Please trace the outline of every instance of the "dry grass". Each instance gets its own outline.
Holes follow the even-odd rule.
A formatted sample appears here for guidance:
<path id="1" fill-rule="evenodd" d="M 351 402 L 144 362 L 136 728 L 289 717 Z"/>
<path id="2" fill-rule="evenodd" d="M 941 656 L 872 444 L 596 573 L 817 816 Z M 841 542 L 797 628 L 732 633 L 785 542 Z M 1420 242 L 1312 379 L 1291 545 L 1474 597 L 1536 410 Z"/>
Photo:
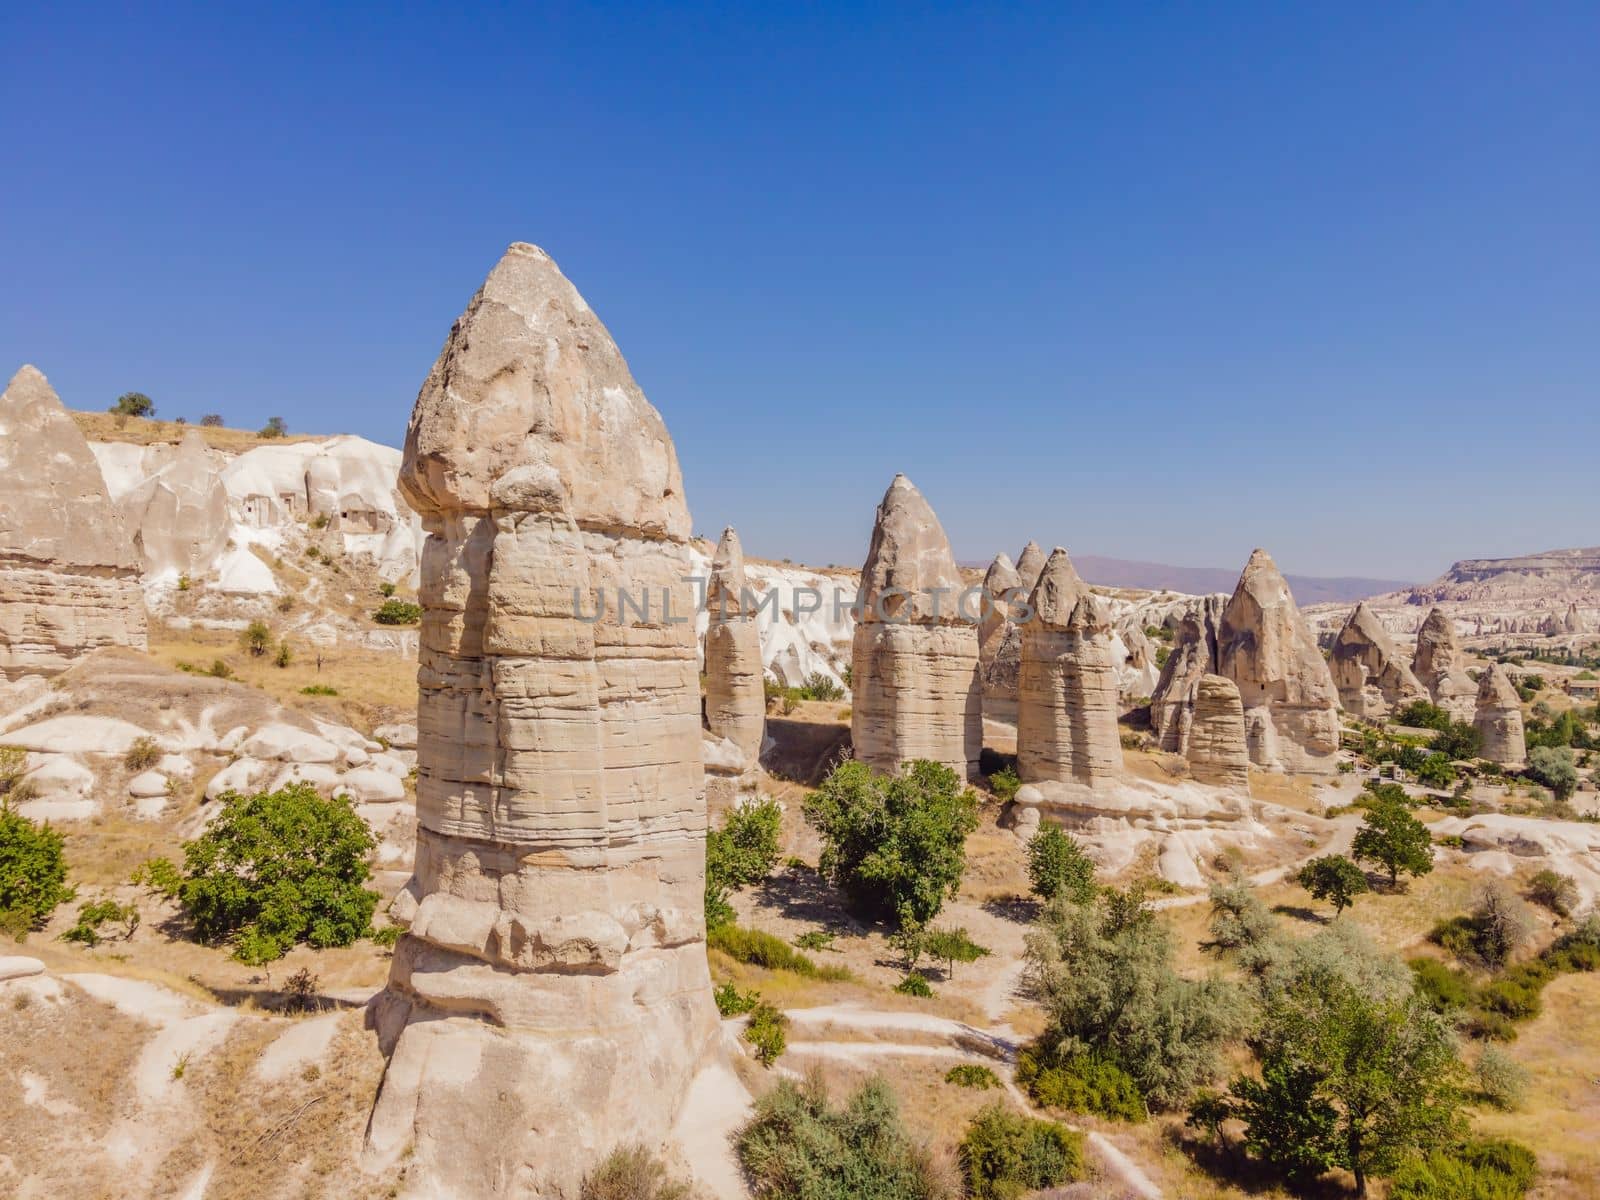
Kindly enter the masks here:
<path id="1" fill-rule="evenodd" d="M 109 412 L 72 411 L 71 415 L 88 441 L 117 442 L 145 445 L 160 443 L 177 443 L 191 430 L 200 432 L 209 448 L 232 453 L 239 453 L 264 444 L 280 444 L 310 440 L 317 435 L 293 434 L 273 439 L 263 439 L 257 432 L 223 427 L 204 427 L 199 425 L 199 413 L 187 425 L 169 421 L 122 416 Z"/>

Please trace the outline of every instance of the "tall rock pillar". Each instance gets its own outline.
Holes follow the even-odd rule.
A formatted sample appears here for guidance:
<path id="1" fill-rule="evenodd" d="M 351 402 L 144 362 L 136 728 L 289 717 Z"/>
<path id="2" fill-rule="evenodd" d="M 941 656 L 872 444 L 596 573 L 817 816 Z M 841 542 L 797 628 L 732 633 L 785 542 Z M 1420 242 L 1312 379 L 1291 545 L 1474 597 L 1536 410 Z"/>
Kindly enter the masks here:
<path id="1" fill-rule="evenodd" d="M 602 324 L 544 251 L 520 242 L 508 250 L 455 325 L 418 397 L 407 435 L 399 487 L 424 524 L 415 874 L 394 909 L 408 923 L 374 1016 L 389 1064 L 368 1130 L 368 1165 L 383 1166 L 409 1153 L 408 1185 L 417 1196 L 545 1195 L 575 1187 L 583 1171 L 620 1143 L 661 1144 L 700 1065 L 715 1058 L 719 1028 L 705 958 L 703 911 L 704 814 L 689 517 L 673 443 Z"/>
<path id="2" fill-rule="evenodd" d="M 730 742 L 741 753 L 746 770 L 757 765 L 765 730 L 765 699 L 759 630 L 754 616 L 746 610 L 747 587 L 742 550 L 736 531 L 729 526 L 722 535 L 712 565 L 705 595 L 709 619 L 705 641 L 706 719 L 709 732 Z"/>
<path id="3" fill-rule="evenodd" d="M 861 584 L 863 607 L 852 641 L 852 735 L 855 757 L 882 771 L 895 772 L 907 761 L 926 758 L 948 766 L 964 779 L 976 777 L 982 742 L 982 721 L 977 628 L 961 613 L 963 584 L 946 535 L 927 501 L 904 475 L 897 475 L 879 505 Z"/>

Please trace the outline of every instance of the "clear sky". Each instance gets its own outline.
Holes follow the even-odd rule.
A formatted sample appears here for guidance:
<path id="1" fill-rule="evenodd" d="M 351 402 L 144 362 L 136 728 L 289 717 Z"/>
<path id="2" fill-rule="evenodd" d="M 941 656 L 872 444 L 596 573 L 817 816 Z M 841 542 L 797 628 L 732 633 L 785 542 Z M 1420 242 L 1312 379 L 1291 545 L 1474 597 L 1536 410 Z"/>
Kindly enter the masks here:
<path id="1" fill-rule="evenodd" d="M 156 6 L 6 5 L 0 15 L 0 125 L 7 169 L 0 202 L 0 367 L 36 362 L 71 407 L 104 408 L 124 389 L 149 392 L 164 417 L 215 411 L 246 427 L 281 414 L 295 430 L 356 433 L 399 445 L 412 401 L 453 320 L 509 241 L 547 248 L 603 318 L 676 438 L 699 531 L 738 524 L 749 553 L 814 562 L 860 562 L 876 501 L 897 470 L 923 487 L 964 559 L 1015 551 L 1028 536 L 1090 554 L 1229 567 L 1263 544 L 1291 571 L 1429 578 L 1455 559 L 1600 543 L 1600 6 L 1585 4 L 871 6 L 591 7 L 524 3 L 499 6 Z"/>

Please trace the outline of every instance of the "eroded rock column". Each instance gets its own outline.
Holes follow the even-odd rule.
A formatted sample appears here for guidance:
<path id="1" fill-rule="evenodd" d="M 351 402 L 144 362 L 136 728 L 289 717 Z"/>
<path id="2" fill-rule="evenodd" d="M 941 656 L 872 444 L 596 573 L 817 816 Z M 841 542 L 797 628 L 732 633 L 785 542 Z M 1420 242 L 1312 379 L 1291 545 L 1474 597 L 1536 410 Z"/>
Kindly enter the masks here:
<path id="1" fill-rule="evenodd" d="M 1358 716 L 1378 719 L 1417 701 L 1428 699 L 1429 694 L 1400 655 L 1377 615 L 1362 600 L 1354 609 L 1335 639 L 1330 660 L 1330 669 L 1343 707 Z"/>
<path id="2" fill-rule="evenodd" d="M 1020 662 L 1020 628 L 1010 617 L 1016 601 L 1028 595 L 1022 589 L 1020 576 L 1008 557 L 1002 553 L 995 558 L 985 575 L 983 586 L 985 599 L 978 628 L 980 670 L 983 694 L 982 706 L 985 719 L 1013 723 L 1017 720 L 1018 674 Z"/>
<path id="3" fill-rule="evenodd" d="M 1499 663 L 1492 663 L 1484 671 L 1479 681 L 1475 707 L 1474 724 L 1483 737 L 1482 757 L 1502 765 L 1521 765 L 1526 759 L 1525 730 L 1519 694 Z"/>
<path id="4" fill-rule="evenodd" d="M 419 396 L 408 428 L 400 487 L 425 524 L 418 718 L 418 842 L 414 877 L 394 908 L 410 929 L 397 945 L 389 984 L 374 1012 L 389 1066 L 368 1132 L 369 1164 L 383 1166 L 409 1154 L 408 1185 L 416 1195 L 543 1195 L 574 1186 L 582 1172 L 620 1143 L 661 1144 L 698 1067 L 714 1058 L 718 1026 L 705 959 L 699 697 L 687 509 L 672 441 L 601 323 L 543 250 L 522 243 L 511 246 L 456 324 Z"/>
<path id="5" fill-rule="evenodd" d="M 1246 743 L 1244 713 L 1239 691 L 1232 680 L 1213 674 L 1205 674 L 1196 683 L 1191 727 L 1188 738 L 1186 753 L 1191 775 L 1197 782 L 1244 791 L 1248 791 L 1248 751 Z"/>
<path id="6" fill-rule="evenodd" d="M 1102 604 L 1079 578 L 1065 550 L 1057 547 L 1047 561 L 1030 599 L 1031 617 L 1022 627 L 1018 723 L 1018 775 L 1025 783 L 1056 782 L 1093 785 L 1113 779 L 1123 767 L 1117 720 L 1118 695 L 1109 640 L 1110 623 Z"/>
<path id="7" fill-rule="evenodd" d="M 863 610 L 852 637 L 852 735 L 855 757 L 882 771 L 895 772 L 908 760 L 927 759 L 948 765 L 963 778 L 975 778 L 983 739 L 977 627 L 960 612 L 963 584 L 946 535 L 927 501 L 904 475 L 897 475 L 879 505 L 861 582 Z"/>
<path id="8" fill-rule="evenodd" d="M 1479 689 L 1465 670 L 1465 660 L 1457 639 L 1453 620 L 1438 607 L 1433 607 L 1419 629 L 1412 665 L 1413 673 L 1430 694 L 1434 703 L 1448 712 L 1453 719 L 1468 722 L 1474 720 Z"/>

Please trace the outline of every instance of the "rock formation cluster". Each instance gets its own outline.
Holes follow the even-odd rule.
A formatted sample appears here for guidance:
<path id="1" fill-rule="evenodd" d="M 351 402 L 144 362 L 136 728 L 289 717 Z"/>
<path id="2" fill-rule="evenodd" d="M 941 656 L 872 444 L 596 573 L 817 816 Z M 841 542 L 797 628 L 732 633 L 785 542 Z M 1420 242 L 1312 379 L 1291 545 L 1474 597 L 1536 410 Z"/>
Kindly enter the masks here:
<path id="1" fill-rule="evenodd" d="M 523 243 L 512 245 L 457 322 L 418 397 L 407 433 L 400 487 L 426 526 L 419 691 L 416 867 L 394 910 L 408 925 L 374 1014 L 389 1065 L 368 1131 L 368 1165 L 383 1166 L 410 1152 L 410 1185 L 424 1194 L 546 1194 L 575 1187 L 582 1172 L 619 1144 L 661 1145 L 698 1069 L 718 1058 L 719 1026 L 704 951 L 701 735 L 687 509 L 673 442 L 602 324 L 544 251 Z"/>
<path id="2" fill-rule="evenodd" d="M 1380 620 L 1364 601 L 1356 606 L 1335 639 L 1329 665 L 1343 707 L 1357 716 L 1379 718 L 1414 702 L 1429 699 L 1429 694 L 1400 655 Z"/>
<path id="3" fill-rule="evenodd" d="M 1064 549 L 1056 548 L 1045 564 L 1029 601 L 1032 617 L 1022 625 L 1017 728 L 1018 775 L 1026 784 L 1049 781 L 1093 786 L 1113 779 L 1122 769 L 1122 757 L 1117 723 L 1118 695 L 1110 646 L 1110 625 L 1102 603 L 1082 582 Z"/>
<path id="4" fill-rule="evenodd" d="M 1248 790 L 1249 757 L 1246 742 L 1244 712 L 1239 690 L 1231 679 L 1207 673 L 1197 682 L 1186 752 L 1191 775 L 1199 782 L 1239 790 Z"/>
<path id="5" fill-rule="evenodd" d="M 153 575 L 166 571 L 178 576 L 199 576 L 211 568 L 228 543 L 232 521 L 227 493 L 219 464 L 213 461 L 199 430 L 188 430 L 176 451 L 159 470 L 118 501 L 118 506 L 140 552 L 145 573 Z"/>
<path id="6" fill-rule="evenodd" d="M 1503 765 L 1521 765 L 1526 759 L 1525 732 L 1520 700 L 1516 690 L 1500 664 L 1492 662 L 1483 672 L 1478 684 L 1473 722 L 1482 736 L 1482 757 Z"/>
<path id="7" fill-rule="evenodd" d="M 1465 670 L 1463 653 L 1457 641 L 1454 623 L 1439 607 L 1433 607 L 1419 629 L 1412 665 L 1413 674 L 1428 691 L 1434 704 L 1446 710 L 1454 720 L 1473 721 L 1477 703 L 1478 687 Z"/>
<path id="8" fill-rule="evenodd" d="M 1237 685 L 1244 711 L 1247 744 L 1251 764 L 1268 769 L 1322 774 L 1334 770 L 1340 735 L 1338 690 L 1313 635 L 1298 611 L 1286 581 L 1267 552 L 1258 548 L 1250 557 L 1235 590 L 1212 624 L 1208 612 L 1187 615 L 1152 701 L 1152 719 L 1163 748 L 1182 750 L 1192 732 L 1194 697 L 1204 674 L 1222 675 Z"/>
<path id="9" fill-rule="evenodd" d="M 146 647 L 147 628 L 138 557 L 86 441 L 41 372 L 27 364 L 14 375 L 0 398 L 0 472 L 7 483 L 0 495 L 0 678 L 58 674 L 83 655 L 106 646 Z"/>
<path id="10" fill-rule="evenodd" d="M 862 612 L 852 639 L 852 739 L 856 758 L 884 772 L 896 772 L 907 760 L 926 759 L 942 763 L 966 779 L 976 775 L 982 742 L 982 698 L 978 667 L 978 630 L 959 610 L 959 599 L 964 586 L 945 532 L 925 498 L 904 475 L 896 475 L 879 506 L 861 582 Z"/>

